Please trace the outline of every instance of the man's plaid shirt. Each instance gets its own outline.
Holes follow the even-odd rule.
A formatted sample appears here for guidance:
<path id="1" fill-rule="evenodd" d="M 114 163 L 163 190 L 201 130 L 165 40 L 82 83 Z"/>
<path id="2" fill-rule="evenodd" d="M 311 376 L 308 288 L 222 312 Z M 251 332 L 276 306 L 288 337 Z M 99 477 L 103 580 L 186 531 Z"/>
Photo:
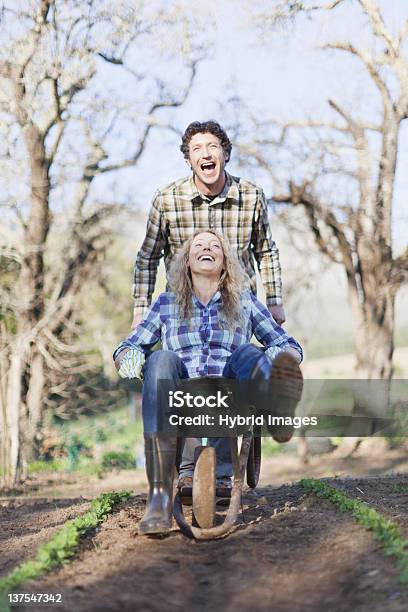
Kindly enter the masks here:
<path id="1" fill-rule="evenodd" d="M 188 322 L 181 320 L 174 293 L 170 292 L 162 293 L 151 306 L 141 322 L 136 328 L 115 350 L 113 357 L 115 359 L 124 348 L 137 349 L 134 353 L 136 363 L 132 366 L 136 372 L 139 372 L 145 357 L 156 343 L 161 340 L 163 349 L 175 352 L 184 362 L 190 378 L 205 376 L 221 376 L 227 359 L 240 345 L 248 343 L 253 334 L 266 349 L 266 354 L 273 359 L 280 352 L 290 347 L 296 348 L 302 357 L 302 349 L 295 339 L 287 334 L 274 320 L 267 308 L 249 291 L 243 291 L 241 305 L 242 320 L 237 322 L 235 329 L 227 329 L 220 319 L 222 300 L 221 292 L 217 291 L 205 307 L 194 295 L 191 317 Z"/>
<path id="2" fill-rule="evenodd" d="M 278 250 L 271 236 L 265 199 L 262 189 L 252 183 L 226 173 L 226 182 L 223 191 L 212 200 L 201 194 L 196 187 L 192 176 L 173 182 L 164 188 L 156 192 L 150 212 L 144 241 L 136 259 L 134 277 L 135 314 L 142 314 L 150 304 L 155 284 L 158 264 L 163 254 L 167 271 L 172 260 L 184 243 L 196 230 L 217 229 L 226 237 L 249 276 L 252 291 L 256 294 L 256 281 L 253 257 L 255 257 L 265 291 L 267 305 L 282 304 L 281 283 L 281 273 Z"/>

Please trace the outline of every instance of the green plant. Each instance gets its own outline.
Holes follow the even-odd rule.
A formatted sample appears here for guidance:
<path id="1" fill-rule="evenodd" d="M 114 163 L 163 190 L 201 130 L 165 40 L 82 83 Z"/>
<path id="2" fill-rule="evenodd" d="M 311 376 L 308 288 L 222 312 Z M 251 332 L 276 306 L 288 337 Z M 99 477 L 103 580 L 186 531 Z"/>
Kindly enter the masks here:
<path id="1" fill-rule="evenodd" d="M 77 550 L 80 538 L 101 523 L 118 503 L 126 499 L 131 495 L 129 491 L 102 493 L 92 501 L 90 509 L 83 515 L 72 520 L 67 521 L 49 542 L 40 547 L 35 559 L 22 564 L 0 579 L 0 600 L 6 594 L 27 581 L 38 577 L 52 569 L 68 562 Z"/>
<path id="2" fill-rule="evenodd" d="M 66 458 L 55 458 L 50 461 L 38 460 L 34 461 L 29 464 L 28 469 L 29 474 L 41 472 L 61 472 L 67 469 L 67 462 Z"/>
<path id="3" fill-rule="evenodd" d="M 101 427 L 97 427 L 97 428 L 95 432 L 95 442 L 99 444 L 104 442 L 108 439 L 108 435 L 107 434 Z"/>
<path id="4" fill-rule="evenodd" d="M 270 437 L 263 437 L 262 440 L 262 455 L 266 457 L 281 453 L 285 450 L 282 444 L 275 441 Z"/>
<path id="5" fill-rule="evenodd" d="M 82 415 L 80 419 L 67 421 L 62 423 L 56 422 L 54 424 L 60 435 L 66 442 L 65 447 L 81 442 L 83 446 L 81 454 L 90 450 L 96 445 L 104 450 L 108 450 L 112 448 L 118 448 L 133 447 L 136 440 L 142 436 L 143 428 L 140 419 L 136 422 L 129 422 L 128 406 L 124 406 L 109 413 L 105 413 L 94 415 Z"/>
<path id="6" fill-rule="evenodd" d="M 345 494 L 321 481 L 312 478 L 310 479 L 304 479 L 300 481 L 301 486 L 308 492 L 327 499 L 331 502 L 342 512 L 350 512 L 357 522 L 361 524 L 366 529 L 372 531 L 374 538 L 380 541 L 385 554 L 395 557 L 397 567 L 400 572 L 400 580 L 404 583 L 408 583 L 408 552 L 406 549 L 408 545 L 408 541 L 402 537 L 399 527 L 394 523 L 386 518 L 365 502 L 349 497 Z"/>
<path id="7" fill-rule="evenodd" d="M 101 464 L 103 469 L 135 469 L 135 458 L 134 454 L 129 451 L 110 451 L 103 454 Z"/>
<path id="8" fill-rule="evenodd" d="M 68 470 L 73 471 L 77 469 L 79 463 L 80 455 L 84 453 L 88 453 L 89 449 L 88 445 L 81 440 L 75 433 L 69 442 L 66 446 L 68 459 Z"/>

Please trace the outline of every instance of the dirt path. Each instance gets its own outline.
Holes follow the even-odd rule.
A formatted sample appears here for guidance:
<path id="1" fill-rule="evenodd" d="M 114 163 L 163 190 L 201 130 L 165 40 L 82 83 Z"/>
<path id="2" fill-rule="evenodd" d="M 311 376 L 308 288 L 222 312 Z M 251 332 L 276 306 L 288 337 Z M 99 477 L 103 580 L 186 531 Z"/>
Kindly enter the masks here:
<path id="1" fill-rule="evenodd" d="M 401 612 L 408 608 L 408 590 L 401 587 L 391 560 L 381 555 L 376 541 L 346 514 L 339 514 L 329 502 L 305 495 L 298 485 L 276 488 L 266 487 L 244 498 L 245 524 L 223 541 L 197 543 L 189 541 L 175 529 L 168 538 L 156 539 L 137 536 L 135 528 L 143 512 L 143 499 L 140 495 L 124 503 L 83 546 L 75 562 L 29 587 L 31 592 L 61 593 L 63 602 L 57 609 L 82 612 L 89 611 L 143 610 L 156 611 L 179 610 L 222 610 L 226 611 L 271 610 L 286 612 L 334 610 L 380 611 Z M 384 478 L 376 481 L 381 490 L 393 496 L 393 508 L 401 515 L 407 516 L 406 503 Z M 353 480 L 336 482 L 339 487 L 356 489 Z M 45 606 L 30 606 L 15 609 L 28 610 L 44 610 Z"/>
<path id="2" fill-rule="evenodd" d="M 408 538 L 408 475 L 358 476 L 369 467 L 378 474 L 407 470 L 405 450 L 386 452 L 381 458 L 365 455 L 364 450 L 353 460 L 329 456 L 313 458 L 308 466 L 300 466 L 296 457 L 282 455 L 265 461 L 261 486 L 255 492 L 247 491 L 243 500 L 244 514 L 238 529 L 225 539 L 213 542 L 192 542 L 181 535 L 175 527 L 168 538 L 157 539 L 138 536 L 136 530 L 144 509 L 145 495 L 140 494 L 121 504 L 102 526 L 82 542 L 79 553 L 71 564 L 36 582 L 22 588 L 21 592 L 62 593 L 62 601 L 58 610 L 73 612 L 147 611 L 162 612 L 184 610 L 199 612 L 205 610 L 229 612 L 266 611 L 289 612 L 312 611 L 405 612 L 408 608 L 408 587 L 401 586 L 392 560 L 381 553 L 377 541 L 347 514 L 339 513 L 329 502 L 304 493 L 299 485 L 277 485 L 284 480 L 297 479 L 301 476 L 353 473 L 357 478 L 334 478 L 330 482 L 350 495 L 365 500 L 400 525 L 404 535 Z M 66 520 L 87 510 L 88 504 L 85 499 L 18 498 L 0 501 L 0 575 L 7 573 L 17 562 L 32 557 L 38 545 L 46 540 Z M 37 611 L 50 610 L 52 605 L 32 604 L 14 609 Z M 98 485 L 102 490 L 113 483 L 109 480 Z M 120 484 L 126 486 L 126 477 L 121 473 Z M 275 482 L 274 488 L 264 483 Z"/>
<path id="3" fill-rule="evenodd" d="M 50 540 L 55 531 L 68 520 L 87 511 L 90 505 L 86 499 L 74 499 L 54 500 L 22 497 L 14 500 L 0 500 L 0 576 L 5 575 L 20 563 L 34 556 L 37 549 L 40 545 Z"/>

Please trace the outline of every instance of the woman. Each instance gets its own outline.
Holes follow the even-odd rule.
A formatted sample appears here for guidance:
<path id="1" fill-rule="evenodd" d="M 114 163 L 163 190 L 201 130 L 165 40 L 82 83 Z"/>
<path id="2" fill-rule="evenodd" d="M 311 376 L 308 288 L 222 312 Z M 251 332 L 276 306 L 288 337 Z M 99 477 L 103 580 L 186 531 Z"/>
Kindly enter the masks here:
<path id="1" fill-rule="evenodd" d="M 123 378 L 144 377 L 142 408 L 144 430 L 147 478 L 149 482 L 149 493 L 146 511 L 138 529 L 141 534 L 166 533 L 171 529 L 173 472 L 177 439 L 158 433 L 162 407 L 158 399 L 157 379 L 176 380 L 206 376 L 220 376 L 239 379 L 254 379 L 267 392 L 271 390 L 274 380 L 287 376 L 300 382 L 288 396 L 285 407 L 293 413 L 301 393 L 301 374 L 298 364 L 302 358 L 302 350 L 298 343 L 276 324 L 268 310 L 246 288 L 246 277 L 236 257 L 220 234 L 212 230 L 196 232 L 186 243 L 174 263 L 169 276 L 170 291 L 160 295 L 147 312 L 143 320 L 126 340 L 121 343 L 114 353 L 115 364 Z M 248 343 L 253 335 L 262 343 L 266 351 Z M 150 349 L 161 339 L 163 349 L 149 354 Z"/>

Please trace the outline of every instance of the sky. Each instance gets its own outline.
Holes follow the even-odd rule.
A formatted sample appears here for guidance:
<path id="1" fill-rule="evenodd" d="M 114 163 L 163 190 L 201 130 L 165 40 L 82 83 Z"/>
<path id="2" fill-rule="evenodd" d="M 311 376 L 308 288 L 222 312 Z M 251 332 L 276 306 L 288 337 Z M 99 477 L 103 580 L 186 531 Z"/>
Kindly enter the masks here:
<path id="1" fill-rule="evenodd" d="M 315 47 L 328 38 L 347 38 L 364 45 L 370 44 L 369 28 L 353 0 L 349 1 L 344 9 L 336 10 L 336 20 L 329 14 L 319 16 L 314 12 L 312 21 L 302 17 L 293 25 L 283 25 L 274 30 L 255 28 L 254 19 L 249 18 L 247 7 L 254 7 L 251 1 L 238 3 L 227 0 L 223 3 L 209 2 L 207 6 L 215 23 L 207 50 L 209 57 L 199 66 L 198 77 L 193 90 L 183 108 L 161 113 L 182 131 L 190 121 L 214 118 L 229 126 L 237 116 L 244 119 L 247 106 L 260 122 L 272 119 L 283 121 L 318 117 L 333 120 L 334 116 L 327 103 L 328 98 L 333 98 L 358 116 L 378 117 L 378 95 L 358 61 L 339 52 L 323 52 Z M 135 191 L 132 198 L 138 208 L 148 210 L 155 189 L 187 173 L 187 168 L 178 148 L 180 139 L 174 134 L 156 130 L 150 139 L 149 147 L 137 168 L 123 172 L 126 186 L 128 178 Z M 397 175 L 394 235 L 398 249 L 406 243 L 408 215 L 405 201 L 408 188 L 408 175 L 402 171 L 408 162 L 408 126 L 403 127 L 400 145 L 400 159 Z M 390 30 L 397 32 L 408 17 L 408 3 L 404 0 L 387 0 L 380 3 Z M 273 195 L 273 187 L 269 177 L 259 171 L 247 169 L 244 176 L 262 183 L 268 196 Z M 240 175 L 244 173 L 232 156 L 228 171 Z M 259 13 L 267 16 L 269 3 L 259 2 Z"/>
<path id="2" fill-rule="evenodd" d="M 209 0 L 205 2 L 182 0 L 153 0 L 145 3 L 150 11 L 161 5 L 173 16 L 177 6 L 180 11 L 180 19 L 196 26 L 192 42 L 193 47 L 202 46 L 204 59 L 200 62 L 193 88 L 182 108 L 159 111 L 158 119 L 182 132 L 191 121 L 213 118 L 228 127 L 239 121 L 246 125 L 247 138 L 252 136 L 249 112 L 258 122 L 298 120 L 313 118 L 334 119 L 326 100 L 333 98 L 358 117 L 367 116 L 372 120 L 378 116 L 378 95 L 358 61 L 337 52 L 323 52 L 317 46 L 328 39 L 349 39 L 363 46 L 372 45 L 369 29 L 356 0 L 350 0 L 333 13 L 321 14 L 314 13 L 312 19 L 303 18 L 271 28 L 267 21 L 275 2 L 263 0 Z M 137 166 L 96 180 L 93 185 L 94 194 L 110 200 L 127 201 L 143 220 L 135 224 L 127 223 L 124 232 L 133 235 L 137 224 L 137 237 L 129 251 L 129 275 L 132 261 L 143 237 L 142 229 L 155 189 L 188 174 L 188 169 L 179 149 L 180 137 L 170 130 L 154 129 L 148 140 L 148 145 Z M 129 121 L 121 126 L 121 131 L 112 136 L 111 149 L 117 155 L 131 153 L 133 142 L 141 124 L 133 100 L 148 99 L 150 81 L 133 79 L 131 86 L 116 67 L 105 63 L 99 62 L 100 85 L 106 96 L 118 96 L 129 112 Z M 131 58 L 131 65 L 136 73 L 158 75 L 179 96 L 189 77 L 182 57 L 170 58 L 180 46 L 180 40 L 166 38 L 165 29 L 160 34 L 160 27 L 156 39 L 142 39 L 141 50 Z M 406 203 L 408 176 L 404 169 L 408 164 L 408 124 L 402 128 L 396 185 L 393 229 L 396 254 L 406 246 L 408 231 L 408 209 Z M 330 305 L 321 306 L 326 296 L 346 299 L 343 272 L 327 268 L 324 284 L 314 287 L 315 303 L 308 303 L 310 327 L 316 327 L 321 310 L 329 311 Z M 408 0 L 380 0 L 380 5 L 391 32 L 398 32 L 408 17 Z M 254 167 L 241 168 L 234 150 L 227 169 L 231 173 L 255 181 L 263 186 L 268 197 L 273 196 L 276 187 L 266 173 Z M 289 275 L 292 253 L 285 239 L 285 229 L 277 218 L 272 215 L 271 224 L 281 252 L 285 282 Z M 272 152 L 270 164 L 285 177 L 285 162 L 280 152 Z M 73 158 L 63 160 L 75 175 L 77 150 L 84 144 L 76 138 Z M 349 325 L 350 315 L 345 306 L 333 320 Z M 64 192 L 71 192 L 74 184 L 67 181 L 63 188 L 54 192 L 56 205 Z M 342 189 L 333 182 L 330 188 L 341 195 Z"/>
<path id="3" fill-rule="evenodd" d="M 327 40 L 350 40 L 363 47 L 372 45 L 372 36 L 356 0 L 348 0 L 333 11 L 314 12 L 311 18 L 299 17 L 292 22 L 284 21 L 272 28 L 269 22 L 272 10 L 279 2 L 258 0 L 189 2 L 185 0 L 134 0 L 134 7 L 141 5 L 146 13 L 154 14 L 160 7 L 165 9 L 164 18 L 180 23 L 173 31 L 158 22 L 154 37 L 143 34 L 128 62 L 135 73 L 144 77 L 131 79 L 116 67 L 100 60 L 98 67 L 99 91 L 105 98 L 105 105 L 115 98 L 129 116 L 111 136 L 108 148 L 116 159 L 130 154 L 144 123 L 138 104 L 142 100 L 148 106 L 152 80 L 158 76 L 175 97 L 182 95 L 189 73 L 182 61 L 188 56 L 188 46 L 196 49 L 201 46 L 203 59 L 199 64 L 195 83 L 185 103 L 178 109 L 161 109 L 157 115 L 159 121 L 170 124 L 181 133 L 191 121 L 212 118 L 229 127 L 240 121 L 247 132 L 240 137 L 241 143 L 255 136 L 271 136 L 270 128 L 256 134 L 251 117 L 261 123 L 313 119 L 338 120 L 327 99 L 333 99 L 358 118 L 365 116 L 374 121 L 379 115 L 379 95 L 358 60 L 340 52 L 324 52 L 317 46 Z M 169 182 L 189 173 L 179 149 L 180 137 L 170 130 L 152 129 L 145 151 L 136 166 L 96 180 L 92 188 L 95 195 L 128 202 L 133 208 L 147 214 L 155 190 Z M 408 163 L 408 125 L 404 125 L 401 134 L 394 207 L 394 236 L 397 252 L 403 248 L 408 228 L 408 212 L 405 204 L 408 187 L 408 174 L 403 171 Z M 251 165 L 241 168 L 234 148 L 228 169 L 232 174 L 241 175 L 261 183 L 268 197 L 273 196 L 278 187 L 267 173 Z M 408 0 L 378 0 L 388 27 L 395 35 L 408 18 Z M 83 139 L 74 135 L 72 155 L 64 155 L 64 186 L 57 190 L 53 201 L 56 208 L 80 170 L 76 153 L 84 146 Z M 287 179 L 292 169 L 283 149 L 268 152 L 274 172 L 282 180 Z M 326 189 L 340 199 L 347 190 L 347 199 L 357 199 L 355 185 L 346 185 L 338 178 L 325 177 Z M 183 43 L 184 24 L 193 32 L 189 44 Z M 102 114 L 100 130 L 108 115 Z M 310 5 L 314 0 L 306 0 L 305 4 Z"/>
<path id="4" fill-rule="evenodd" d="M 365 72 L 356 60 L 339 53 L 325 53 L 316 47 L 327 38 L 347 39 L 368 46 L 371 39 L 367 25 L 352 0 L 347 5 L 345 10 L 338 11 L 334 27 L 332 19 L 327 16 L 312 20 L 300 19 L 295 26 L 279 28 L 274 32 L 256 30 L 245 10 L 245 2 L 238 3 L 227 0 L 222 3 L 211 4 L 216 25 L 212 44 L 209 50 L 210 58 L 203 61 L 199 69 L 197 81 L 185 105 L 180 110 L 168 112 L 167 117 L 182 131 L 190 121 L 215 118 L 222 124 L 229 125 L 245 114 L 248 106 L 260 122 L 272 119 L 281 121 L 319 117 L 334 120 L 327 103 L 328 98 L 334 99 L 357 116 L 378 117 L 378 96 Z M 336 330 L 350 330 L 351 313 L 347 306 L 345 279 L 343 270 L 325 266 L 313 285 L 313 293 L 305 293 L 289 306 L 289 319 L 292 330 L 313 342 L 316 328 L 320 329 L 323 338 L 336 335 Z M 135 188 L 133 202 L 142 211 L 147 211 L 154 191 L 159 187 L 189 173 L 179 150 L 179 138 L 174 134 L 157 130 L 150 140 L 150 146 L 137 168 L 126 171 Z M 395 253 L 406 247 L 408 231 L 408 208 L 406 202 L 408 187 L 408 174 L 404 170 L 408 163 L 408 125 L 402 129 L 396 182 L 393 232 Z M 404 0 L 387 0 L 381 3 L 388 26 L 396 33 L 408 17 L 408 3 Z M 293 259 L 279 220 L 272 217 L 271 222 L 274 236 L 280 248 L 284 274 L 284 283 L 289 281 Z M 273 194 L 273 185 L 266 174 L 253 168 L 243 169 L 237 164 L 234 152 L 227 171 L 260 182 L 269 197 Z M 407 324 L 406 309 L 407 301 L 406 292 L 401 292 L 397 301 L 397 322 L 402 326 Z M 265 12 L 270 3 L 262 2 L 260 12 Z M 323 321 L 320 312 L 330 313 Z"/>

